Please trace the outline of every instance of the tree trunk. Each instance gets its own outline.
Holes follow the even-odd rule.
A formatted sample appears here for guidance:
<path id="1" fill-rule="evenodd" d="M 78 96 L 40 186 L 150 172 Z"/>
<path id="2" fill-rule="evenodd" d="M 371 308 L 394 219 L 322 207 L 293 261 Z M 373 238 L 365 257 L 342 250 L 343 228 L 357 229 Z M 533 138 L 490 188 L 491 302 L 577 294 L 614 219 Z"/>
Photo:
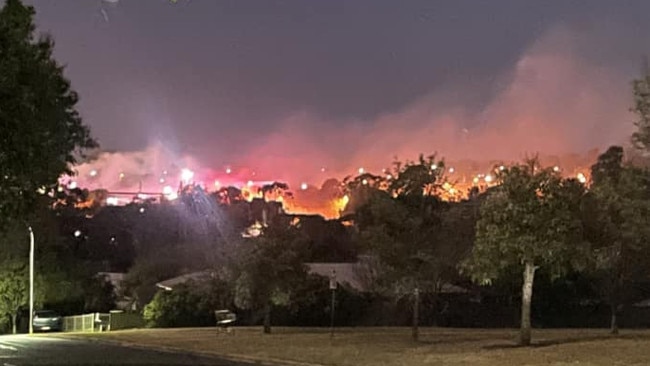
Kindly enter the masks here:
<path id="1" fill-rule="evenodd" d="M 16 322 L 17 318 L 17 314 L 13 314 L 11 315 L 12 329 L 12 334 L 16 334 L 17 332 L 17 326 Z"/>
<path id="2" fill-rule="evenodd" d="M 267 303 L 264 308 L 263 332 L 265 334 L 270 334 L 271 332 L 271 304 Z"/>
<path id="3" fill-rule="evenodd" d="M 611 306 L 610 304 L 611 310 L 611 314 L 610 333 L 614 335 L 615 335 L 619 334 L 618 321 L 617 316 L 618 310 L 618 305 L 612 302 Z"/>
<path id="4" fill-rule="evenodd" d="M 413 307 L 412 330 L 412 339 L 417 342 L 419 338 L 419 301 L 420 303 L 419 296 L 419 289 L 415 288 L 414 292 L 413 303 Z"/>
<path id="5" fill-rule="evenodd" d="M 533 292 L 533 285 L 536 268 L 532 263 L 526 262 L 523 276 L 522 297 L 521 312 L 520 335 L 520 345 L 525 346 L 529 346 L 531 343 L 531 304 Z"/>

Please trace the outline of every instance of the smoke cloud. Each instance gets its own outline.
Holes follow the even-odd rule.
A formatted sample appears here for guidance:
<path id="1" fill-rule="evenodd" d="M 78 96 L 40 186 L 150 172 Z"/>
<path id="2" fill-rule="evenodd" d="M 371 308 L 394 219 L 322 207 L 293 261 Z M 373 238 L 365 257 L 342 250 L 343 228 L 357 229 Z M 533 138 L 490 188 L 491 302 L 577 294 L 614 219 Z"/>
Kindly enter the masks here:
<path id="1" fill-rule="evenodd" d="M 258 142 L 231 162 L 239 181 L 287 181 L 295 191 L 303 181 L 316 186 L 331 177 L 339 178 L 356 173 L 360 167 L 377 172 L 389 166 L 394 159 L 414 159 L 421 153 L 427 154 L 435 152 L 449 162 L 467 159 L 484 161 L 494 159 L 512 161 L 519 160 L 528 154 L 555 155 L 579 153 L 613 144 L 626 143 L 633 127 L 630 111 L 631 97 L 630 80 L 635 76 L 613 61 L 591 61 L 590 50 L 607 45 L 580 29 L 558 26 L 547 31 L 524 51 L 510 70 L 490 81 L 489 87 L 479 88 L 490 95 L 481 106 L 469 106 L 476 91 L 471 82 L 437 89 L 395 112 L 387 113 L 371 120 L 353 120 L 335 123 L 307 111 L 298 111 L 282 121 L 274 132 L 256 138 Z M 98 160 L 78 167 L 80 183 L 111 189 L 130 187 L 134 189 L 142 180 L 117 179 L 120 174 L 149 177 L 148 183 L 157 187 L 164 169 L 178 175 L 178 170 L 187 167 L 197 172 L 197 176 L 206 181 L 223 179 L 226 166 L 209 166 L 207 156 L 183 156 L 165 149 L 166 142 L 158 142 L 142 152 L 102 154 Z M 94 169 L 107 179 L 91 179 L 90 173 Z M 634 64 L 636 60 L 627 60 L 628 64 Z"/>

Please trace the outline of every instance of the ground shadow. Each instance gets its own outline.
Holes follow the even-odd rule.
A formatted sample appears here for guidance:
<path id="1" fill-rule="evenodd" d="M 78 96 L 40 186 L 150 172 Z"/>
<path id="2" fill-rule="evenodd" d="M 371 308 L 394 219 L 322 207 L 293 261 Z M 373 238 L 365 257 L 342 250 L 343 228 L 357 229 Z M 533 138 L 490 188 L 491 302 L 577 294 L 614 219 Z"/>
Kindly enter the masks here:
<path id="1" fill-rule="evenodd" d="M 453 344 L 458 343 L 473 342 L 490 341 L 494 340 L 505 341 L 512 340 L 512 336 L 498 336 L 494 337 L 478 336 L 467 336 L 463 337 L 447 337 L 440 339 L 421 339 L 417 341 L 418 344 L 427 345 Z"/>
<path id="2" fill-rule="evenodd" d="M 650 334 L 632 334 L 618 335 L 604 334 L 602 335 L 567 337 L 554 339 L 542 339 L 538 341 L 533 341 L 530 346 L 522 346 L 514 343 L 504 344 L 497 344 L 487 345 L 481 348 L 488 350 L 523 348 L 529 347 L 532 348 L 540 348 L 564 344 L 580 343 L 606 340 L 619 339 L 642 340 L 650 340 Z"/>

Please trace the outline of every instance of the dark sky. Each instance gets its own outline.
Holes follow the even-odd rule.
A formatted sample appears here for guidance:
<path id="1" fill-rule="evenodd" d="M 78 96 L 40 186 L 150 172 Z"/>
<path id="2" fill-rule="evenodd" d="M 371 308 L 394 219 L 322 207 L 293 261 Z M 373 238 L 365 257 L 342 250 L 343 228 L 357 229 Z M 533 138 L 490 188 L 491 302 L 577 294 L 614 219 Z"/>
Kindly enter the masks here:
<path id="1" fill-rule="evenodd" d="M 551 113 L 553 118 L 591 119 L 589 114 L 562 113 L 563 103 L 548 102 L 549 95 L 578 96 L 577 104 L 599 105 L 612 98 L 593 88 L 624 90 L 639 71 L 643 54 L 650 50 L 650 1 L 598 0 L 568 1 L 475 0 L 425 1 L 389 0 L 263 0 L 255 1 L 179 0 L 174 4 L 167 0 L 30 0 L 36 9 L 39 29 L 54 35 L 57 60 L 68 65 L 67 75 L 81 96 L 80 111 L 106 150 L 139 150 L 158 140 L 175 151 L 193 154 L 206 161 L 222 163 L 235 160 L 237 154 L 260 154 L 263 148 L 282 149 L 294 139 L 309 141 L 287 152 L 276 152 L 281 158 L 302 151 L 336 152 L 359 156 L 355 142 L 383 147 L 385 133 L 392 135 L 389 145 L 406 129 L 405 137 L 438 128 L 447 117 L 455 127 L 493 129 L 490 124 L 512 119 L 511 109 L 523 106 L 539 115 Z M 602 144 L 608 132 L 585 121 L 585 142 L 577 145 L 581 148 Z M 522 83 L 541 90 L 530 99 L 518 100 L 520 93 L 512 90 Z M 612 115 L 621 116 L 629 107 L 621 103 L 611 106 Z M 272 140 L 290 134 L 292 139 Z M 360 135 L 374 137 L 359 142 Z M 417 148 L 429 148 L 418 141 Z"/>

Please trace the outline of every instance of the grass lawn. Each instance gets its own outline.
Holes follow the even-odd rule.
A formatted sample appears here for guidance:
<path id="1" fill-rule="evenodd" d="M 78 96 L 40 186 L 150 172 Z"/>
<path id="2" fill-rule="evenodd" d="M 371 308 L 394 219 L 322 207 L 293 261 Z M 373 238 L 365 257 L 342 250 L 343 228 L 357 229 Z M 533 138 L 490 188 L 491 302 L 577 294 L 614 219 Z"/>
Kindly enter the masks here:
<path id="1" fill-rule="evenodd" d="M 123 341 L 146 345 L 174 347 L 185 350 L 193 350 L 225 355 L 308 362 L 324 365 L 475 365 L 479 366 L 530 365 L 582 366 L 593 365 L 650 365 L 650 331 L 639 331 L 623 330 L 619 337 L 610 337 L 606 330 L 537 330 L 533 332 L 533 346 L 528 348 L 515 347 L 517 330 L 421 328 L 421 341 L 417 343 L 410 341 L 410 328 L 337 328 L 334 339 L 330 340 L 328 329 L 315 328 L 274 328 L 272 335 L 263 335 L 260 328 L 235 328 L 234 334 L 218 334 L 214 328 L 148 329 L 89 334 L 82 336 Z"/>

